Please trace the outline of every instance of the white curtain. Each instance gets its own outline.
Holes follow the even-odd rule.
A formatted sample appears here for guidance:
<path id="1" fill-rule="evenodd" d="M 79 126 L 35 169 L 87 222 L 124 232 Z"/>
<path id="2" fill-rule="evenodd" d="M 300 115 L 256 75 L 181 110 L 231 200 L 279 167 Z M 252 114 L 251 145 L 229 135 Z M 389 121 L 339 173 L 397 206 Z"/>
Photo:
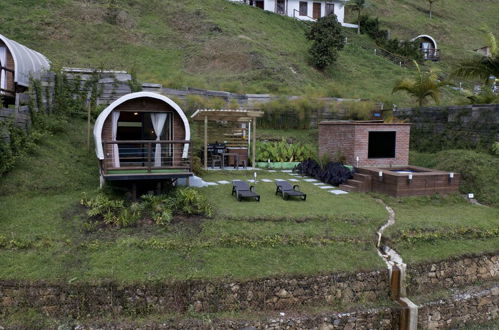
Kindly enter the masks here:
<path id="1" fill-rule="evenodd" d="M 117 135 L 118 125 L 118 121 L 120 116 L 120 112 L 118 111 L 113 111 L 112 114 L 112 141 L 116 141 Z M 113 150 L 112 148 L 113 160 L 113 165 L 118 168 L 120 167 L 120 163 L 119 150 L 118 144 L 112 144 Z"/>
<path id="2" fill-rule="evenodd" d="M 6 67 L 7 65 L 7 54 L 6 47 L 0 46 L 0 66 Z M 2 70 L 0 70 L 0 88 L 2 89 L 6 89 L 6 71 Z"/>
<path id="3" fill-rule="evenodd" d="M 155 134 L 156 134 L 156 141 L 159 141 L 161 139 L 161 135 L 167 118 L 167 114 L 165 113 L 152 113 L 151 115 L 151 119 Z M 154 166 L 157 167 L 161 167 L 161 144 L 157 143 L 155 149 Z"/>

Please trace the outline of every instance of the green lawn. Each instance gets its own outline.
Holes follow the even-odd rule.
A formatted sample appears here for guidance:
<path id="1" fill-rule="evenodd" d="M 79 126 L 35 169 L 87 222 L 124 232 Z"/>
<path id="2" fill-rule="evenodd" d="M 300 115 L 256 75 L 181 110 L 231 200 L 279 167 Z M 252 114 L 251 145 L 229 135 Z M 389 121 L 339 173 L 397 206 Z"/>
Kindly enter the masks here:
<path id="1" fill-rule="evenodd" d="M 307 201 L 291 200 L 285 201 L 275 195 L 275 183 L 263 183 L 261 179 L 292 179 L 289 173 L 258 171 L 257 191 L 262 197 L 261 202 L 248 201 L 238 202 L 231 194 L 231 184 L 199 188 L 215 206 L 215 215 L 209 219 L 198 217 L 181 219 L 165 227 L 153 225 L 122 229 L 106 228 L 90 231 L 85 227 L 86 211 L 78 204 L 83 192 L 90 196 L 96 193 L 98 185 L 97 165 L 92 152 L 85 148 L 85 124 L 77 119 L 69 124 L 68 131 L 47 137 L 32 155 L 19 160 L 14 170 L 0 179 L 0 279 L 30 279 L 91 281 L 112 280 L 137 282 L 155 279 L 228 278 L 246 279 L 287 274 L 310 274 L 367 269 L 378 269 L 384 266 L 375 249 L 375 231 L 386 221 L 387 213 L 383 206 L 375 201 L 372 195 L 364 194 L 333 195 L 309 183 L 299 182 L 301 188 L 308 196 Z M 497 209 L 470 205 L 458 197 L 442 198 L 428 197 L 397 199 L 384 196 L 385 201 L 394 208 L 397 214 L 397 224 L 386 232 L 393 245 L 409 262 L 439 259 L 471 252 L 477 253 L 497 249 Z M 252 178 L 253 171 L 208 171 L 203 179 L 214 181 Z M 437 233 L 437 238 L 430 237 L 433 232 Z"/>
<path id="2" fill-rule="evenodd" d="M 434 196 L 432 197 L 415 197 L 399 199 L 385 197 L 384 199 L 394 210 L 396 214 L 396 224 L 388 228 L 385 234 L 390 240 L 394 247 L 403 257 L 406 262 L 421 262 L 431 260 L 440 260 L 453 256 L 490 251 L 499 251 L 499 208 L 473 205 L 464 200 L 461 196 L 442 197 Z"/>

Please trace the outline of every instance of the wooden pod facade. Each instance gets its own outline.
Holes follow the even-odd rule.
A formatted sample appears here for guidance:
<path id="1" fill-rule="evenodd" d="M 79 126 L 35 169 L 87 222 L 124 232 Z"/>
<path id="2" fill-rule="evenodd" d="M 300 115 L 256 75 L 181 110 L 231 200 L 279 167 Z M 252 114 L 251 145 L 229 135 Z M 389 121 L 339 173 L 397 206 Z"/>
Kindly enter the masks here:
<path id="1" fill-rule="evenodd" d="M 160 94 L 149 92 L 138 92 L 123 96 L 104 109 L 97 119 L 94 128 L 94 136 L 97 158 L 99 159 L 101 180 L 161 180 L 191 176 L 190 145 L 190 128 L 189 123 L 184 113 L 178 105 L 170 99 Z"/>

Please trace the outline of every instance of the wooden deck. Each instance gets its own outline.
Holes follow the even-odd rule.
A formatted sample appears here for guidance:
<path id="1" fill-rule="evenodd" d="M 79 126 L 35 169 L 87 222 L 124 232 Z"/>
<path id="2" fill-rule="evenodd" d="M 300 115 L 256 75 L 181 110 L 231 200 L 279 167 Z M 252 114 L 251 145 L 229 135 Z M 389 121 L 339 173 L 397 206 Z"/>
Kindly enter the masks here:
<path id="1" fill-rule="evenodd" d="M 107 180 L 158 180 L 182 178 L 193 176 L 192 170 L 190 141 L 184 140 L 160 141 L 128 140 L 130 141 L 104 141 L 105 158 L 101 163 L 102 176 Z M 156 157 L 156 146 L 160 146 L 161 153 L 160 156 Z M 118 148 L 119 160 L 115 160 L 116 145 Z M 188 150 L 185 156 L 186 145 Z"/>

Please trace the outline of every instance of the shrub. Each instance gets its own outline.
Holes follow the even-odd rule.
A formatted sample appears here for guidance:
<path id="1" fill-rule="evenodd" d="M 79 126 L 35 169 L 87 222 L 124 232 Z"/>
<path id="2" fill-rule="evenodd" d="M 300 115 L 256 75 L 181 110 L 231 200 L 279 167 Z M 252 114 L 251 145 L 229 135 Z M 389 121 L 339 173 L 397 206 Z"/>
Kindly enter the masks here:
<path id="1" fill-rule="evenodd" d="M 201 215 L 212 216 L 213 212 L 213 208 L 204 195 L 203 195 L 196 190 L 191 188 L 184 188 L 176 190 L 176 191 L 172 205 L 176 214 L 177 213 L 188 215 Z"/>
<path id="2" fill-rule="evenodd" d="M 202 215 L 211 216 L 213 213 L 213 208 L 204 195 L 200 194 L 197 190 L 190 188 L 182 188 L 176 190 L 173 194 L 167 195 L 145 195 L 141 197 L 141 202 L 128 203 L 121 199 L 112 199 L 102 191 L 92 198 L 88 198 L 84 193 L 79 203 L 88 208 L 87 213 L 92 223 L 96 220 L 112 226 L 123 227 L 128 227 L 136 225 L 140 219 L 150 219 L 159 225 L 168 225 L 172 220 L 174 214 L 191 215 Z M 93 228 L 93 224 L 84 226 L 84 229 Z"/>
<path id="3" fill-rule="evenodd" d="M 352 177 L 352 172 L 346 167 L 342 164 L 337 162 L 330 162 L 323 166 L 317 161 L 312 159 L 308 159 L 298 165 L 296 169 L 300 174 L 310 176 L 319 180 L 323 182 L 337 186 L 345 182 Z"/>
<path id="4" fill-rule="evenodd" d="M 375 40 L 377 45 L 392 53 L 409 58 L 415 60 L 420 60 L 422 55 L 419 50 L 419 45 L 417 41 L 400 41 L 395 38 L 390 40 L 388 31 L 380 28 L 380 24 L 378 18 L 371 19 L 368 15 L 362 15 L 361 18 L 361 33 L 365 33 L 374 40 Z"/>
<path id="5" fill-rule="evenodd" d="M 279 142 L 257 142 L 256 149 L 256 160 L 260 162 L 264 162 L 269 160 L 276 162 L 298 162 L 315 156 L 315 148 L 310 144 L 301 144 L 303 143 L 289 144 L 284 139 Z"/>
<path id="6" fill-rule="evenodd" d="M 497 141 L 493 143 L 491 147 L 491 153 L 494 155 L 499 156 L 499 141 Z"/>
<path id="7" fill-rule="evenodd" d="M 317 22 L 313 23 L 307 34 L 307 38 L 314 42 L 309 50 L 313 66 L 320 70 L 324 69 L 328 66 L 336 61 L 338 51 L 344 47 L 345 43 L 345 38 L 342 31 L 341 25 L 337 20 L 336 15 L 328 15 L 330 16 L 323 17 L 317 20 Z"/>

